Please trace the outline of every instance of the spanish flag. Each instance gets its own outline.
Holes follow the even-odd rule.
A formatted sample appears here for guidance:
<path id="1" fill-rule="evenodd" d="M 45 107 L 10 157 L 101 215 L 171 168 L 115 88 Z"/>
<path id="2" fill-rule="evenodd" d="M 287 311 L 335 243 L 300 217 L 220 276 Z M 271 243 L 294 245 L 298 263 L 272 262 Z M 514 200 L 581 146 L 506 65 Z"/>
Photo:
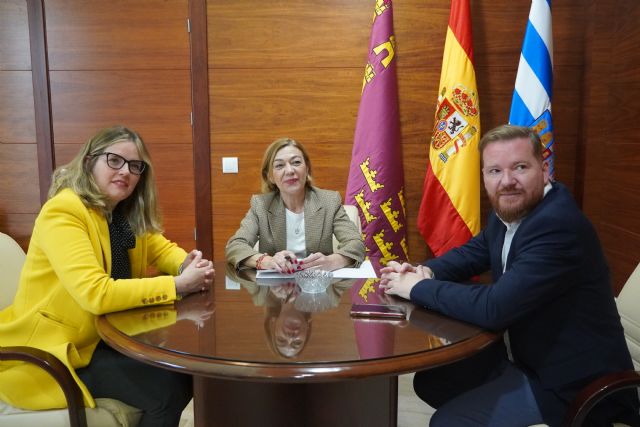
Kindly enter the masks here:
<path id="1" fill-rule="evenodd" d="M 469 0 L 451 0 L 451 9 L 445 44 L 433 133 L 430 143 L 429 157 L 418 218 L 418 229 L 434 255 L 438 256 L 463 244 L 480 230 L 480 159 L 478 148 L 480 133 L 479 103 L 474 70 Z"/>

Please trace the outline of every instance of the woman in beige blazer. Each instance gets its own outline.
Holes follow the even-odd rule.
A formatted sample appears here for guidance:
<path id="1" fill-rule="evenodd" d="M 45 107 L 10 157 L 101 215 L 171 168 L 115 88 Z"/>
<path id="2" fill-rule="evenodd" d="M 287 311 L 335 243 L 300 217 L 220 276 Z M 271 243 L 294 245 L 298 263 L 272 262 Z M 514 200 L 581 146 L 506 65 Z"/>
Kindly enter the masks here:
<path id="1" fill-rule="evenodd" d="M 119 126 L 102 130 L 84 145 L 80 153 L 68 164 L 57 169 L 54 173 L 48 200 L 37 217 L 14 303 L 0 313 L 0 346 L 27 345 L 49 351 L 67 366 L 84 394 L 85 406 L 95 407 L 94 397 L 114 398 L 144 411 L 139 426 L 178 426 L 180 413 L 191 397 L 190 377 L 138 362 L 114 351 L 101 342 L 94 325 L 95 317 L 100 314 L 142 306 L 172 302 L 178 296 L 206 289 L 212 282 L 214 273 L 211 262 L 203 259 L 199 251 L 186 252 L 162 236 L 157 207 L 153 170 L 148 153 L 140 137 L 131 130 Z M 67 402 L 56 382 L 43 371 L 31 364 L 2 362 L 0 366 L 0 399 L 14 406 L 34 410 L 65 407 Z M 149 265 L 166 274 L 151 278 L 145 277 Z"/>
<path id="2" fill-rule="evenodd" d="M 227 243 L 225 251 L 227 260 L 236 267 L 242 266 L 290 272 L 312 267 L 333 270 L 347 266 L 357 266 L 364 260 L 365 246 L 355 225 L 345 213 L 339 192 L 314 188 L 309 156 L 303 145 L 290 138 L 279 138 L 266 149 L 262 166 L 262 194 L 252 196 L 249 210 L 241 222 L 240 227 Z M 337 249 L 333 250 L 333 235 L 339 242 Z M 259 242 L 258 250 L 253 248 Z"/>

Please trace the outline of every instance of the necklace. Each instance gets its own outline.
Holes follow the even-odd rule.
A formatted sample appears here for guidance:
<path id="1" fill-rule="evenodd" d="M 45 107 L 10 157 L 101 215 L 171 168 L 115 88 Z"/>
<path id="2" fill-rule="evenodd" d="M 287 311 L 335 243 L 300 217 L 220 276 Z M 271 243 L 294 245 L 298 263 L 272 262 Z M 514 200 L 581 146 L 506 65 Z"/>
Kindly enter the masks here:
<path id="1" fill-rule="evenodd" d="M 299 235 L 301 232 L 302 224 L 304 220 L 304 216 L 302 215 L 300 215 L 297 219 L 295 225 L 294 231 L 295 235 Z"/>
<path id="2" fill-rule="evenodd" d="M 290 226 L 289 230 L 293 230 L 294 235 L 298 236 L 304 232 L 304 212 L 297 214 L 287 209 L 287 221 L 290 222 Z"/>

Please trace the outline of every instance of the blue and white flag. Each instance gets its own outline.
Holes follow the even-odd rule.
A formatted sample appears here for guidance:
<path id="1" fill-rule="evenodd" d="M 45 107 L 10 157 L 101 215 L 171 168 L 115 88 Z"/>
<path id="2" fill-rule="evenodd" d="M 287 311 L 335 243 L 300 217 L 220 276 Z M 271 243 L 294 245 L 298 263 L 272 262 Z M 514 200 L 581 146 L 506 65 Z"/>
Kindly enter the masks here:
<path id="1" fill-rule="evenodd" d="M 554 174 L 553 149 L 554 140 L 551 108 L 553 81 L 553 50 L 551 0 L 532 0 L 530 12 L 519 63 L 509 120 L 510 124 L 525 126 L 535 129 L 544 145 L 543 154 L 545 160 L 549 165 L 549 173 L 552 178 Z"/>

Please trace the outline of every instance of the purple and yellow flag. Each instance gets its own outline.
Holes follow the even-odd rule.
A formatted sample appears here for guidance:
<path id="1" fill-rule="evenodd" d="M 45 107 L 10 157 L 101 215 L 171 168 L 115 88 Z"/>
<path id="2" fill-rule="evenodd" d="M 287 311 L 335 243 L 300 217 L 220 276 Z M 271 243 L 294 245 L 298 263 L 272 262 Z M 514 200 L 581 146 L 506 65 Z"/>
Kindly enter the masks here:
<path id="1" fill-rule="evenodd" d="M 352 318 L 358 352 L 362 360 L 385 357 L 394 354 L 396 322 L 382 321 L 371 319 Z M 355 282 L 351 288 L 351 302 L 355 304 L 384 304 L 385 302 L 380 297 L 382 292 L 378 287 L 379 279 L 362 279 Z"/>
<path id="2" fill-rule="evenodd" d="M 401 150 L 395 50 L 396 43 L 393 30 L 392 0 L 376 0 L 369 47 L 368 59 L 365 70 L 354 140 L 350 170 L 346 194 L 346 202 L 355 205 L 358 209 L 362 225 L 363 237 L 367 250 L 367 256 L 381 259 L 382 263 L 392 260 L 408 260 L 408 248 L 406 240 L 406 223 L 405 204 L 403 191 L 404 179 Z"/>

